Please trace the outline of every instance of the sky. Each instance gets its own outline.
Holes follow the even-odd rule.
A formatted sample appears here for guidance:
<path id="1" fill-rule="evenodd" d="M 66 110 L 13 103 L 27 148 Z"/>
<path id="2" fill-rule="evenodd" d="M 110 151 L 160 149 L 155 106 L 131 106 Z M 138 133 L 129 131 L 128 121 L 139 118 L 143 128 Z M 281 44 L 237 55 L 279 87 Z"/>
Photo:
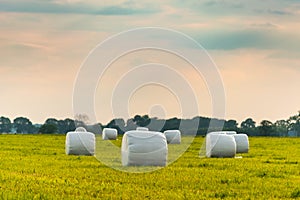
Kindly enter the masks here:
<path id="1" fill-rule="evenodd" d="M 143 27 L 160 27 L 182 32 L 201 44 L 215 64 L 222 80 L 225 96 L 225 119 L 236 119 L 240 123 L 250 116 L 258 123 L 264 119 L 274 121 L 294 115 L 300 110 L 300 0 L 268 0 L 264 1 L 254 0 L 250 1 L 238 0 L 191 0 L 187 1 L 171 0 L 162 1 L 154 0 L 110 0 L 0 0 L 0 116 L 6 116 L 12 120 L 16 117 L 23 116 L 30 118 L 33 123 L 42 123 L 49 117 L 60 119 L 74 117 L 73 102 L 73 92 L 79 70 L 89 54 L 96 46 L 110 37 L 123 31 Z M 169 53 L 150 50 L 142 50 L 125 55 L 114 62 L 99 80 L 95 94 L 95 110 L 98 122 L 106 123 L 116 117 L 132 117 L 136 114 L 150 114 L 150 116 L 162 118 L 179 117 L 189 118 L 195 115 L 214 117 L 213 107 L 214 102 L 204 77 L 198 76 L 189 63 Z M 158 84 L 139 85 L 135 88 L 128 86 L 134 82 L 128 75 L 134 67 L 149 63 L 161 63 L 175 70 L 163 74 L 169 81 L 169 87 Z M 193 90 L 198 110 L 192 108 L 188 99 Z M 179 75 L 190 87 L 191 91 L 181 88 L 185 83 L 177 80 Z M 157 76 L 141 74 L 139 80 Z M 120 86 L 124 77 L 127 82 Z M 119 92 L 118 96 L 113 96 L 115 91 Z M 115 49 L 108 49 L 112 53 Z M 120 114 L 118 109 L 123 110 Z"/>

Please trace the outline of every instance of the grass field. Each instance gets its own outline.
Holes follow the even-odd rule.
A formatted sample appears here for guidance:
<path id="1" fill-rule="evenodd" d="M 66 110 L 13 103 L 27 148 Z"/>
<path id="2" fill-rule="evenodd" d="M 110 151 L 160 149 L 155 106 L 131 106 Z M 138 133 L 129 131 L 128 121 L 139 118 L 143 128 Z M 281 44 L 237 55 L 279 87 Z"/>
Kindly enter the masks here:
<path id="1" fill-rule="evenodd" d="M 0 135 L 0 199 L 287 199 L 300 198 L 300 138 L 250 138 L 250 152 L 243 155 L 243 159 L 217 159 L 199 158 L 199 152 L 204 138 L 197 137 L 189 149 L 180 159 L 168 166 L 150 173 L 126 173 L 109 168 L 99 162 L 95 157 L 81 156 L 65 156 L 65 135 Z"/>

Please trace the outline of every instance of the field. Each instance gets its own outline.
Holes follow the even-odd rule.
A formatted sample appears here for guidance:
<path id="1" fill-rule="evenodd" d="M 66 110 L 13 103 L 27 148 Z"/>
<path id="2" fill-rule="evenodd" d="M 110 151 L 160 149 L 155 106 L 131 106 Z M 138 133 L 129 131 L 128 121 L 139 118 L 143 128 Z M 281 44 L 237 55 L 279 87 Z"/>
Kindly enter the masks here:
<path id="1" fill-rule="evenodd" d="M 287 199 L 300 198 L 300 138 L 250 138 L 250 153 L 242 155 L 243 159 L 217 159 L 199 158 L 199 152 L 203 141 L 203 137 L 197 137 L 191 146 L 181 158 L 167 167 L 148 173 L 128 173 L 109 168 L 99 162 L 95 157 L 81 156 L 67 156 L 64 149 L 65 141 L 65 135 L 0 135 L 0 199 Z"/>

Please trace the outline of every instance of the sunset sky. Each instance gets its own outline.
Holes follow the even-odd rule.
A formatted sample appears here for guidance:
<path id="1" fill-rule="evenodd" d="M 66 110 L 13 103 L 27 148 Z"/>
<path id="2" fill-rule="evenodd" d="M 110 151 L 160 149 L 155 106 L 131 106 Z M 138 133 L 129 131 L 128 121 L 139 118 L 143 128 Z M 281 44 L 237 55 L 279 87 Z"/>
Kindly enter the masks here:
<path id="1" fill-rule="evenodd" d="M 254 0 L 250 1 L 234 0 L 191 0 L 187 1 L 171 0 L 162 1 L 154 0 L 47 0 L 0 0 L 0 116 L 6 116 L 12 120 L 16 117 L 23 116 L 30 118 L 34 123 L 42 123 L 49 117 L 63 119 L 74 115 L 72 105 L 73 87 L 81 65 L 92 49 L 109 37 L 122 31 L 142 27 L 161 27 L 179 31 L 193 38 L 205 48 L 218 68 L 221 77 L 223 81 L 226 98 L 226 119 L 234 119 L 240 122 L 250 116 L 258 123 L 264 119 L 275 121 L 279 119 L 286 119 L 300 110 L 300 0 Z M 106 97 L 114 88 L 120 77 L 134 66 L 149 62 L 161 62 L 179 70 L 196 91 L 199 102 L 199 115 L 212 117 L 210 96 L 203 81 L 196 77 L 186 64 L 178 59 L 164 53 L 145 51 L 130 55 L 117 61 L 99 83 L 96 98 L 97 120 L 105 124 L 113 117 L 127 117 L 114 115 L 106 104 L 110 100 Z M 138 89 L 128 100 L 128 112 L 131 117 L 138 113 L 161 117 L 183 117 L 176 94 L 156 85 L 149 85 Z"/>

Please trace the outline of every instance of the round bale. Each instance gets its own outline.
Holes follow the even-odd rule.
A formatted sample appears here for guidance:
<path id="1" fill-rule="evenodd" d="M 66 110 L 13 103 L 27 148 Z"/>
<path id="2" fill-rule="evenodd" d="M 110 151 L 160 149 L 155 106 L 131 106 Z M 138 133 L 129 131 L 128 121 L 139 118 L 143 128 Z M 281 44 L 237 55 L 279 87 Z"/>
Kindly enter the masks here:
<path id="1" fill-rule="evenodd" d="M 209 157 L 234 157 L 236 154 L 236 143 L 234 138 L 233 135 L 211 133 L 209 133 L 206 137 L 206 156 Z"/>
<path id="2" fill-rule="evenodd" d="M 139 131 L 148 131 L 150 130 L 146 127 L 137 127 L 136 130 Z"/>
<path id="3" fill-rule="evenodd" d="M 122 139 L 122 145 L 121 149 L 122 159 L 122 165 L 125 166 L 166 166 L 167 162 L 168 149 L 167 144 L 166 137 L 159 132 L 147 131 L 143 131 L 133 130 L 131 131 L 127 131 L 124 135 Z"/>
<path id="4" fill-rule="evenodd" d="M 249 149 L 249 143 L 248 136 L 245 134 L 235 134 L 234 136 L 233 134 L 236 144 L 236 153 L 248 153 Z"/>
<path id="5" fill-rule="evenodd" d="M 104 128 L 102 134 L 102 139 L 105 140 L 115 140 L 117 139 L 117 135 L 118 135 L 117 129 L 111 128 Z"/>
<path id="6" fill-rule="evenodd" d="M 65 147 L 65 151 L 67 155 L 94 155 L 95 151 L 95 135 L 92 133 L 84 131 L 80 132 L 78 130 L 74 132 L 68 132 L 66 136 Z"/>
<path id="7" fill-rule="evenodd" d="M 166 135 L 167 143 L 172 144 L 180 144 L 181 142 L 181 132 L 178 130 L 166 130 L 165 132 L 164 130 L 165 137 Z"/>

